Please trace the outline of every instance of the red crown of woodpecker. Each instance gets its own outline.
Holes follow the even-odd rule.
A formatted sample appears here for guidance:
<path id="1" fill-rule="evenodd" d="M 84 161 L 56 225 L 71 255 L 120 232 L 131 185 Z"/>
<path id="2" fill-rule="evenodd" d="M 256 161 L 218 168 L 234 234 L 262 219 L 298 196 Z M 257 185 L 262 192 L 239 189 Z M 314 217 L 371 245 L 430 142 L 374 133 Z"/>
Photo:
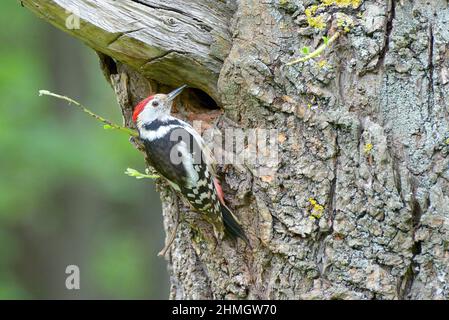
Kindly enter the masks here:
<path id="1" fill-rule="evenodd" d="M 144 109 L 147 104 L 154 98 L 154 96 L 150 96 L 138 103 L 134 109 L 133 115 L 132 118 L 133 122 L 137 122 L 137 119 L 139 115 Z"/>
<path id="2" fill-rule="evenodd" d="M 147 104 L 154 98 L 154 95 L 148 97 L 139 103 L 135 108 L 133 114 L 133 121 L 136 122 L 139 115 L 144 109 Z M 172 91 L 166 95 L 166 101 L 169 102 L 173 101 L 183 90 L 183 89 L 187 87 L 187 85 L 184 85 Z"/>

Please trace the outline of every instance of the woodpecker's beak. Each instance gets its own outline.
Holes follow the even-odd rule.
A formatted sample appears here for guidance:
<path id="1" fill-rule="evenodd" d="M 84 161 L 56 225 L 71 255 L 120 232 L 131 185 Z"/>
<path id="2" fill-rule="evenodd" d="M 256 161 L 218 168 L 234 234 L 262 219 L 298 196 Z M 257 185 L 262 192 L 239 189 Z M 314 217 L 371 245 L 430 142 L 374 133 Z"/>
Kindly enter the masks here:
<path id="1" fill-rule="evenodd" d="M 184 85 L 174 90 L 167 95 L 167 100 L 170 101 L 174 100 L 176 96 L 178 96 L 183 90 L 183 89 L 187 87 L 187 85 Z"/>

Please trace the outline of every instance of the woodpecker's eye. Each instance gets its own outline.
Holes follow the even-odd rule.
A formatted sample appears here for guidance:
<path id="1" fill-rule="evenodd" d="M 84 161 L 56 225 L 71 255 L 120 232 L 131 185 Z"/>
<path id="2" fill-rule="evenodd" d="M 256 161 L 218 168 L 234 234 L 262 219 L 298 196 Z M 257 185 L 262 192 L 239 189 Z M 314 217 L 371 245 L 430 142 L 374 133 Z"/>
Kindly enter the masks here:
<path id="1" fill-rule="evenodd" d="M 159 102 L 157 101 L 153 101 L 152 104 L 153 107 L 157 107 L 159 104 Z"/>

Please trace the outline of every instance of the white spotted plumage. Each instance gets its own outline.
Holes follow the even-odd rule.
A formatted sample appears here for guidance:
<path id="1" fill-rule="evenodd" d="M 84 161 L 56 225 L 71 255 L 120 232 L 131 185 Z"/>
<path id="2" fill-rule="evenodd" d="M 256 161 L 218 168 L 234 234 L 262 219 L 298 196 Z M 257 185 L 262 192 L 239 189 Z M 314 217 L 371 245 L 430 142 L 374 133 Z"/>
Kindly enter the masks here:
<path id="1" fill-rule="evenodd" d="M 180 93 L 183 88 L 182 87 L 167 95 L 161 94 L 148 97 L 136 106 L 134 110 L 133 119 L 137 126 L 140 138 L 144 143 L 148 161 L 169 183 L 177 191 L 181 193 L 196 210 L 204 214 L 205 218 L 213 225 L 216 235 L 221 237 L 224 232 L 235 238 L 239 237 L 249 243 L 237 219 L 224 203 L 224 198 L 216 177 L 215 162 L 211 152 L 202 138 L 191 125 L 184 121 L 171 116 L 170 111 L 174 97 Z M 190 139 L 185 142 L 185 138 Z"/>

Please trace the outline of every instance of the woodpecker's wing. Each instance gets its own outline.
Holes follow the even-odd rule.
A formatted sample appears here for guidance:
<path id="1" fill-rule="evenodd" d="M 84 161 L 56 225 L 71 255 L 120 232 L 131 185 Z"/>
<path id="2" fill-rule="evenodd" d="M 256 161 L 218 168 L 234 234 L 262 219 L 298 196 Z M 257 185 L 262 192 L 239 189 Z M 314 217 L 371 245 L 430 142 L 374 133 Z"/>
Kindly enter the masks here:
<path id="1" fill-rule="evenodd" d="M 161 174 L 170 181 L 179 185 L 187 185 L 194 186 L 197 182 L 199 178 L 196 170 L 206 170 L 208 175 L 215 176 L 214 164 L 215 162 L 210 150 L 200 135 L 187 123 L 172 117 L 161 120 L 156 120 L 147 125 L 144 125 L 140 131 L 140 136 L 145 145 L 149 162 Z"/>
<path id="2" fill-rule="evenodd" d="M 208 221 L 213 224 L 217 236 L 223 233 L 224 229 L 221 211 L 221 206 L 214 183 L 214 178 L 211 170 L 210 160 L 204 153 L 204 148 L 205 144 L 203 140 L 199 135 L 191 126 L 181 122 L 178 119 L 164 120 L 163 123 L 152 123 L 147 128 L 143 127 L 140 134 L 145 146 L 148 159 L 151 165 L 175 187 L 175 189 L 179 190 L 194 208 L 203 214 Z"/>
<path id="3" fill-rule="evenodd" d="M 217 162 L 210 149 L 201 136 L 191 125 L 181 120 L 179 120 L 185 127 L 185 128 L 193 137 L 196 141 L 196 142 L 199 146 L 201 148 L 205 164 L 207 165 L 210 173 L 215 177 L 217 176 L 216 169 Z"/>
<path id="4" fill-rule="evenodd" d="M 233 238 L 240 237 L 249 243 L 237 219 L 225 204 L 220 184 L 214 174 L 213 158 L 203 139 L 190 125 L 174 117 L 156 120 L 143 126 L 139 132 L 145 146 L 148 160 L 157 171 L 168 180 L 171 185 L 184 196 L 195 209 L 204 214 L 205 219 L 213 225 L 217 238 L 225 232 Z"/>

